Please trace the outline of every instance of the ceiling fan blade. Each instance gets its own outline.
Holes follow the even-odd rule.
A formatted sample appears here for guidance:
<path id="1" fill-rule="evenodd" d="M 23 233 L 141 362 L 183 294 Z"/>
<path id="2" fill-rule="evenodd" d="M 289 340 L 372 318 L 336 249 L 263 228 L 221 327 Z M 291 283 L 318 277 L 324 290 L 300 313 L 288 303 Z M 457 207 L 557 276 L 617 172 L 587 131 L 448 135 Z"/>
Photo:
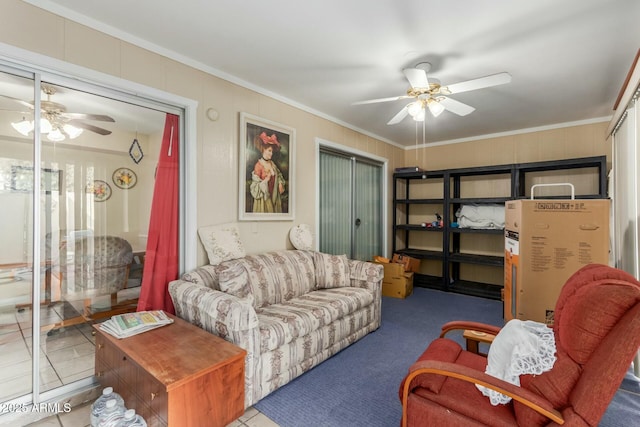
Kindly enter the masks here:
<path id="1" fill-rule="evenodd" d="M 88 114 L 78 113 L 73 113 L 65 112 L 61 115 L 74 119 L 81 119 L 101 121 L 110 122 L 116 122 L 112 117 L 105 115 Z"/>
<path id="2" fill-rule="evenodd" d="M 446 97 L 442 97 L 437 100 L 445 109 L 461 116 L 465 116 L 469 114 L 475 110 L 475 108 L 463 103 L 453 99 Z"/>
<path id="3" fill-rule="evenodd" d="M 24 116 L 28 116 L 31 118 L 33 115 L 33 111 L 24 111 L 8 109 L 0 108 L 0 111 L 14 113 L 18 114 L 22 114 Z"/>
<path id="4" fill-rule="evenodd" d="M 410 104 L 409 104 L 402 108 L 388 123 L 387 121 L 387 125 L 391 125 L 396 124 L 402 121 L 409 113 L 408 114 L 408 109 Z"/>
<path id="5" fill-rule="evenodd" d="M 83 122 L 79 120 L 70 120 L 68 123 L 74 126 L 87 130 L 94 132 L 101 135 L 108 135 L 112 133 L 111 131 Z"/>
<path id="6" fill-rule="evenodd" d="M 495 74 L 454 84 L 441 88 L 441 93 L 454 94 L 504 84 L 511 82 L 511 74 L 505 72 Z"/>
<path id="7" fill-rule="evenodd" d="M 429 83 L 426 72 L 424 70 L 415 68 L 408 68 L 403 70 L 403 74 L 404 73 L 412 88 L 418 88 L 429 89 Z"/>
<path id="8" fill-rule="evenodd" d="M 34 104 L 23 100 L 5 95 L 0 95 L 1 96 L 4 98 L 14 101 L 22 105 L 31 109 L 34 109 Z"/>
<path id="9" fill-rule="evenodd" d="M 359 105 L 375 103 L 384 102 L 394 101 L 396 100 L 409 98 L 411 97 L 406 95 L 403 95 L 399 96 L 385 98 L 373 99 L 370 100 L 360 101 L 352 103 L 352 105 Z"/>

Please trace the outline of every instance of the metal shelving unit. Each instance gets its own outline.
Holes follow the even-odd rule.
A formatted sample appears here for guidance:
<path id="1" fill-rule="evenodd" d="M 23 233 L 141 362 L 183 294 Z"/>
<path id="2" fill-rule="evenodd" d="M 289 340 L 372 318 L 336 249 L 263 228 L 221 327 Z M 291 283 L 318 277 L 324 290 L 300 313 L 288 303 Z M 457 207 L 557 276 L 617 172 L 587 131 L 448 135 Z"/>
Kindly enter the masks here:
<path id="1" fill-rule="evenodd" d="M 589 194 L 576 195 L 576 198 L 590 199 L 595 198 L 606 198 L 606 156 L 550 161 L 419 172 L 394 173 L 393 202 L 393 252 L 402 253 L 416 258 L 438 262 L 442 264 L 440 276 L 417 274 L 414 280 L 414 285 L 496 299 L 500 299 L 502 286 L 462 279 L 460 273 L 461 265 L 472 264 L 502 269 L 504 264 L 503 255 L 488 255 L 465 252 L 461 237 L 495 239 L 504 234 L 504 230 L 494 229 L 482 229 L 456 228 L 451 226 L 456 210 L 461 206 L 467 204 L 502 204 L 509 200 L 527 198 L 526 180 L 528 173 L 582 169 L 591 174 L 597 174 L 597 191 Z M 462 197 L 465 180 L 470 177 L 509 180 L 509 194 L 502 197 L 473 195 L 473 197 Z M 415 211 L 421 207 L 434 206 L 442 212 L 443 226 L 430 228 L 415 222 Z M 414 244 L 423 233 L 438 233 L 440 237 L 435 239 L 441 244 L 439 249 L 423 249 Z M 441 194 L 435 195 L 433 191 L 426 197 L 412 197 L 414 187 L 427 184 L 441 189 Z M 554 196 L 549 198 L 566 198 L 566 196 Z"/>

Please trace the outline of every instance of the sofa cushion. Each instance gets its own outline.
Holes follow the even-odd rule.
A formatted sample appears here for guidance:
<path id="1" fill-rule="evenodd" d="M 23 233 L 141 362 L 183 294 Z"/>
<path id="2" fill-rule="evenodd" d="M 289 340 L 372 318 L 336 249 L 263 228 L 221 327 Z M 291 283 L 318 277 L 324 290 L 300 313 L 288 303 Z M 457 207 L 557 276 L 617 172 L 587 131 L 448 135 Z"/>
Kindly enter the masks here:
<path id="1" fill-rule="evenodd" d="M 245 251 L 241 241 L 240 242 L 238 227 L 236 223 L 229 223 L 225 224 L 202 227 L 197 230 L 202 243 L 207 253 L 210 264 L 217 265 L 224 261 L 241 258 L 245 256 Z"/>
<path id="2" fill-rule="evenodd" d="M 282 303 L 270 305 L 256 310 L 258 316 L 261 339 L 261 352 L 273 350 L 330 323 L 371 304 L 374 298 L 372 292 L 366 289 L 347 287 L 314 291 Z"/>
<path id="3" fill-rule="evenodd" d="M 254 300 L 253 307 L 257 308 L 279 303 L 304 294 L 315 288 L 314 264 L 311 252 L 294 250 L 279 251 L 254 255 L 249 255 L 237 261 L 243 265 L 248 274 L 248 281 Z"/>
<path id="4" fill-rule="evenodd" d="M 349 286 L 350 284 L 350 278 L 349 263 L 346 255 L 332 255 L 314 251 L 315 277 L 316 285 L 318 289 L 322 289 Z"/>

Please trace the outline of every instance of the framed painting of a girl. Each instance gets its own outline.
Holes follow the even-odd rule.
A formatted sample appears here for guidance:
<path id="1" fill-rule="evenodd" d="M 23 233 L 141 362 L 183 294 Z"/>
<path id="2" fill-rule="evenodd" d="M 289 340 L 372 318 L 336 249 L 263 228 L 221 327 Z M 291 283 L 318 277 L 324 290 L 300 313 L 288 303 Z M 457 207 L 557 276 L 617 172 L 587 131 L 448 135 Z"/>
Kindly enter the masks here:
<path id="1" fill-rule="evenodd" d="M 294 165 L 295 129 L 245 113 L 240 113 L 239 181 L 239 220 L 294 220 Z"/>

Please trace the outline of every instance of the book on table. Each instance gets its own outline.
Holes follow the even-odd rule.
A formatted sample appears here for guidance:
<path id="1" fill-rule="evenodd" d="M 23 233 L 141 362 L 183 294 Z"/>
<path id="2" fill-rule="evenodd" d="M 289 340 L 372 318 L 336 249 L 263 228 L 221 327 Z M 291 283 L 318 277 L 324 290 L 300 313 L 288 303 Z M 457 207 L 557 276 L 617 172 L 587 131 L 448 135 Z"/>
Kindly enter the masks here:
<path id="1" fill-rule="evenodd" d="M 172 323 L 174 321 L 161 310 L 151 310 L 122 314 L 113 316 L 108 320 L 100 324 L 100 329 L 120 339 L 141 333 Z"/>

